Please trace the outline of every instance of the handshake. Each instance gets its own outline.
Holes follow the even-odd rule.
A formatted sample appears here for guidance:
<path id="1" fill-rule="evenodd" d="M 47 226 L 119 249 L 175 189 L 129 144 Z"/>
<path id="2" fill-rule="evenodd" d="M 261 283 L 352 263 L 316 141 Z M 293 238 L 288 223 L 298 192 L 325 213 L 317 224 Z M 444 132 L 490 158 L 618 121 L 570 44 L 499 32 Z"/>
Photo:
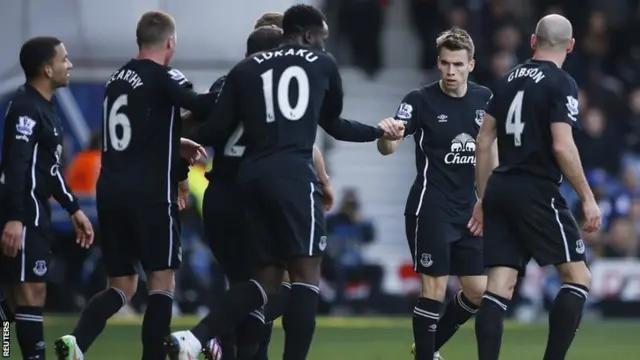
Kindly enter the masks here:
<path id="1" fill-rule="evenodd" d="M 384 131 L 384 135 L 381 138 L 385 140 L 389 140 L 393 141 L 402 139 L 404 134 L 405 129 L 404 122 L 396 120 L 392 118 L 386 118 L 379 123 L 377 127 Z"/>

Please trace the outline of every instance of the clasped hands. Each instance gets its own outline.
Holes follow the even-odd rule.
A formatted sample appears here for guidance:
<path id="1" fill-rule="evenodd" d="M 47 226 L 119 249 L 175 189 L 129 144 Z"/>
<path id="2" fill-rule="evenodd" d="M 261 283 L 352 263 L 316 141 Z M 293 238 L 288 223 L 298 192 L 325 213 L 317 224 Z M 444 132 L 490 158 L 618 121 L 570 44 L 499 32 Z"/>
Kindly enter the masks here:
<path id="1" fill-rule="evenodd" d="M 386 118 L 381 121 L 377 126 L 384 131 L 384 136 L 383 134 L 382 139 L 387 140 L 391 140 L 393 141 L 402 139 L 405 129 L 404 123 L 393 118 Z"/>

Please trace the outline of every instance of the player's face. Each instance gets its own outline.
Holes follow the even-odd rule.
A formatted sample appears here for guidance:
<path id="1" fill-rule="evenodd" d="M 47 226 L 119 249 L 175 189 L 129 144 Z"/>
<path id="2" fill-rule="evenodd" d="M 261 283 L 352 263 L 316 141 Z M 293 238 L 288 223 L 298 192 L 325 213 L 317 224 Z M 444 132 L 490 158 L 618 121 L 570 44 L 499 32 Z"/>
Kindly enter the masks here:
<path id="1" fill-rule="evenodd" d="M 47 77 L 51 80 L 55 87 L 64 87 L 68 85 L 69 81 L 69 71 L 73 66 L 73 65 L 68 58 L 68 54 L 64 45 L 65 44 L 60 44 L 55 47 L 56 52 L 56 56 L 52 59 L 51 63 L 45 66 L 45 73 Z"/>
<path id="2" fill-rule="evenodd" d="M 474 60 L 470 58 L 468 51 L 464 50 L 450 50 L 442 47 L 438 59 L 438 68 L 440 72 L 443 86 L 449 90 L 455 90 L 463 84 L 467 82 L 469 73 L 474 69 L 475 64 Z"/>

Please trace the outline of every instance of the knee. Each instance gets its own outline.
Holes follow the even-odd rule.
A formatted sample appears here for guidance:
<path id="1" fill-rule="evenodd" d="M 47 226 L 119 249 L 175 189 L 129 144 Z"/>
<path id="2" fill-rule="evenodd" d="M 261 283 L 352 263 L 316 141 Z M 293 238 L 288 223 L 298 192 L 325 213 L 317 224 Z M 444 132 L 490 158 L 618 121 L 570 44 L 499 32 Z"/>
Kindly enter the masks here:
<path id="1" fill-rule="evenodd" d="M 111 278 L 110 277 L 108 287 L 117 289 L 123 294 L 125 295 L 127 302 L 131 301 L 137 290 L 138 280 L 137 275 L 130 275 L 132 276 L 127 276 Z"/>
<path id="2" fill-rule="evenodd" d="M 317 257 L 302 257 L 292 260 L 288 268 L 290 283 L 302 283 L 315 286 L 319 286 L 321 273 L 320 272 L 321 258 Z"/>
<path id="3" fill-rule="evenodd" d="M 474 304 L 478 305 L 481 303 L 483 295 L 487 287 L 487 276 L 473 276 L 471 277 L 461 278 L 460 281 L 462 286 L 462 290 L 465 297 Z"/>
<path id="4" fill-rule="evenodd" d="M 157 290 L 162 291 L 173 293 L 175 289 L 175 272 L 171 269 L 166 269 L 168 270 L 155 271 L 147 273 L 147 276 L 149 291 Z"/>
<path id="5" fill-rule="evenodd" d="M 46 293 L 46 283 L 21 283 L 23 284 L 16 285 L 12 291 L 14 298 L 15 306 L 22 306 L 43 307 L 45 303 Z"/>
<path id="6" fill-rule="evenodd" d="M 440 301 L 444 301 L 446 294 L 447 285 L 448 281 L 448 276 L 443 276 L 437 277 L 421 274 L 421 297 L 428 298 L 434 300 Z"/>
<path id="7" fill-rule="evenodd" d="M 565 263 L 557 266 L 557 270 L 560 277 L 563 283 L 571 283 L 581 285 L 589 289 L 591 285 L 591 274 L 585 262 L 577 262 Z"/>
<path id="8" fill-rule="evenodd" d="M 517 282 L 518 272 L 517 270 L 511 268 L 501 267 L 497 267 L 489 270 L 488 278 L 487 279 L 486 291 L 499 296 L 505 299 L 511 299 Z"/>

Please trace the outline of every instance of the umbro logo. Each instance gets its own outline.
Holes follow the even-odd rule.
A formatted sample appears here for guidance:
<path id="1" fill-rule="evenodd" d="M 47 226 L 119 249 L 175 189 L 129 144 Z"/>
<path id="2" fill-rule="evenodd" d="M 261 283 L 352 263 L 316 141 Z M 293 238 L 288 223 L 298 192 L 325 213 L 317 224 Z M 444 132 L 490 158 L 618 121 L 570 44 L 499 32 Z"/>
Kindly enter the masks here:
<path id="1" fill-rule="evenodd" d="M 437 116 L 438 122 L 447 122 L 448 116 L 444 114 L 439 114 L 441 115 Z"/>

